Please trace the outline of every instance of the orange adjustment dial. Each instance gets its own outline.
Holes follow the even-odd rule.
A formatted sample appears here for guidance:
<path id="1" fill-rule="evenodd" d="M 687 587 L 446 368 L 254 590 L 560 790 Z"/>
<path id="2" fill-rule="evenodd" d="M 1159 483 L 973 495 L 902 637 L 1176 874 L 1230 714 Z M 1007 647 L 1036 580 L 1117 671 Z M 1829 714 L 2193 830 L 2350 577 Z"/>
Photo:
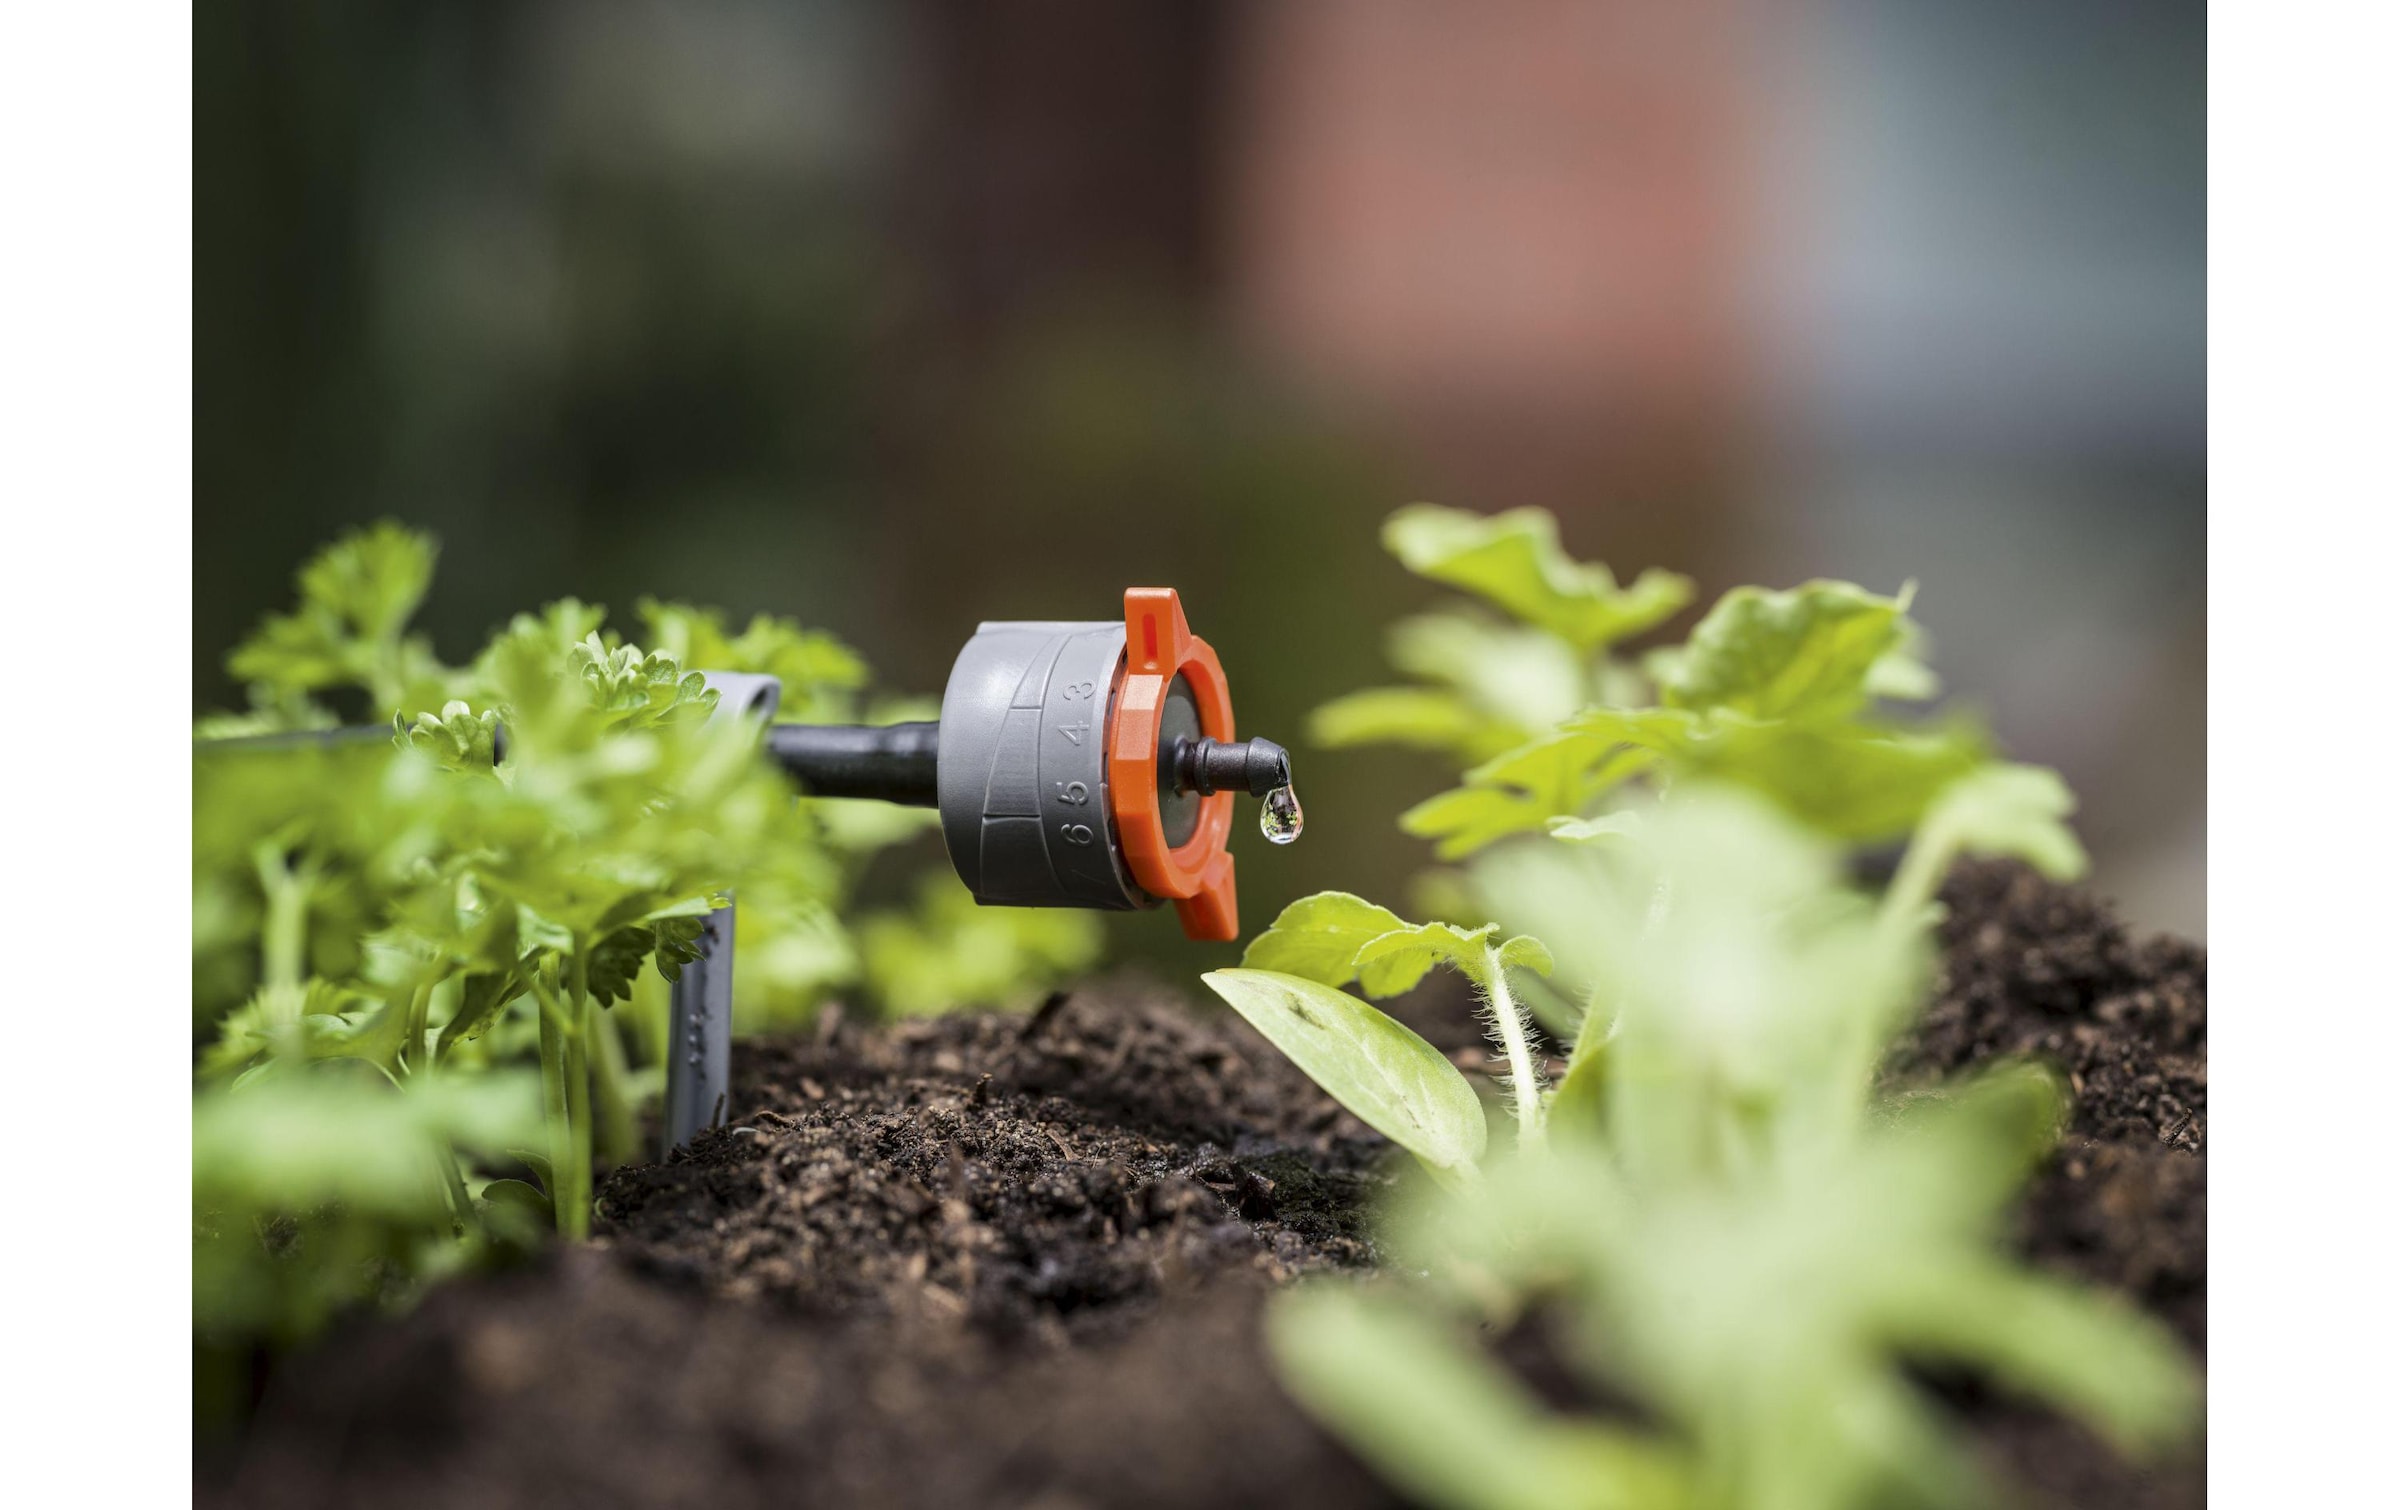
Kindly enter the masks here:
<path id="1" fill-rule="evenodd" d="M 1233 859 L 1226 847 L 1231 828 L 1233 795 L 1223 789 L 1203 798 L 1196 829 L 1182 845 L 1169 847 L 1157 795 L 1158 744 L 1169 688 L 1179 674 L 1189 686 L 1204 735 L 1227 743 L 1234 739 L 1233 713 L 1223 670 L 1213 649 L 1190 631 L 1175 589 L 1134 587 L 1125 593 L 1125 663 L 1108 729 L 1108 776 L 1111 808 L 1124 855 L 1136 881 L 1149 893 L 1173 901 L 1186 936 L 1199 941 L 1231 941 L 1239 936 Z"/>

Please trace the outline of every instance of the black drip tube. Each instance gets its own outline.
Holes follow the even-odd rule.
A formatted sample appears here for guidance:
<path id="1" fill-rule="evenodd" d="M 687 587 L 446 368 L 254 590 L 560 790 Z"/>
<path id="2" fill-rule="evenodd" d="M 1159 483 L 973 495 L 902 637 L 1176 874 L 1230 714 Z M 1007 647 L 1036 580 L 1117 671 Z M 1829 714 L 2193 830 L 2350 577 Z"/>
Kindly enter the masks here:
<path id="1" fill-rule="evenodd" d="M 873 726 L 770 725 L 765 736 L 768 753 L 813 796 L 876 799 L 903 805 L 926 807 L 938 806 L 937 765 L 940 725 L 929 721 Z"/>

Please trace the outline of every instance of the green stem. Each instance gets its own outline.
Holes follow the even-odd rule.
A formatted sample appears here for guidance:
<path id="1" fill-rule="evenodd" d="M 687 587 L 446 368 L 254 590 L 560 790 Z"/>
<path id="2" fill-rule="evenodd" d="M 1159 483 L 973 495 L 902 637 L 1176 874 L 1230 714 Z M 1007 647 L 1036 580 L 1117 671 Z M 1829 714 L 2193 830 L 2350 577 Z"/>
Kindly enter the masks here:
<path id="1" fill-rule="evenodd" d="M 587 1053 L 593 1011 L 588 991 L 586 953 L 579 947 L 571 957 L 567 1004 L 572 1025 L 567 1034 L 565 1076 L 572 1141 L 572 1169 L 561 1176 L 562 1189 L 569 1193 L 570 1209 L 564 1232 L 576 1241 L 588 1237 L 590 1225 L 593 1149 L 590 1076 Z"/>
<path id="2" fill-rule="evenodd" d="M 1926 916 L 1935 898 L 1942 879 L 1954 859 L 1956 846 L 1947 835 L 1933 831 L 1933 825 L 1921 825 L 1912 836 L 1901 862 L 1881 901 L 1877 925 L 1889 934 L 1905 934 Z"/>
<path id="3" fill-rule="evenodd" d="M 433 982 L 427 981 L 417 986 L 413 992 L 407 1014 L 401 1058 L 412 1074 L 427 1066 L 420 1062 L 426 1059 L 426 1043 L 430 1004 L 434 988 Z"/>
<path id="4" fill-rule="evenodd" d="M 619 1017 L 632 1006 L 628 1003 L 614 1010 L 598 1010 L 592 1021 L 591 1061 L 593 1072 L 593 1092 L 597 1110 L 596 1134 L 602 1163 L 612 1167 L 636 1156 L 638 1139 L 627 1056 L 619 1031 Z"/>
<path id="5" fill-rule="evenodd" d="M 479 1224 L 453 1149 L 444 1144 L 436 1149 L 435 1158 L 453 1215 L 454 1234 L 461 1235 Z"/>
<path id="6" fill-rule="evenodd" d="M 294 873 L 280 844 L 269 840 L 254 851 L 253 859 L 266 904 L 262 928 L 262 1000 L 270 1014 L 270 1040 L 278 1053 L 297 1046 L 299 1023 L 305 1001 L 308 908 L 313 870 Z"/>
<path id="7" fill-rule="evenodd" d="M 550 1161 L 550 1194 L 557 1230 L 571 1236 L 567 1182 L 573 1154 L 567 1081 L 566 1037 L 558 1005 L 537 971 L 532 980 L 538 1003 L 539 1039 L 544 1117 Z"/>
<path id="8" fill-rule="evenodd" d="M 1487 942 L 1484 946 L 1484 986 L 1492 1015 L 1500 1033 L 1511 1073 L 1511 1094 L 1518 1124 L 1519 1149 L 1539 1148 L 1544 1143 L 1542 1083 L 1533 1063 L 1522 1011 L 1508 990 L 1499 950 Z"/>

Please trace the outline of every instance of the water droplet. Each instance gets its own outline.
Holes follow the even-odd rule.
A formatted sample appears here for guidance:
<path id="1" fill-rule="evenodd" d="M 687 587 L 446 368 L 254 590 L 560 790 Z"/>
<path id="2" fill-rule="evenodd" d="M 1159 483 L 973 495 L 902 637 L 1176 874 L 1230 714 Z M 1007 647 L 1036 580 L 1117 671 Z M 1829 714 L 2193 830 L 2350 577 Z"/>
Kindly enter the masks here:
<path id="1" fill-rule="evenodd" d="M 1302 832 L 1304 816 L 1293 787 L 1287 783 L 1271 791 L 1263 800 L 1260 812 L 1260 830 L 1270 842 L 1281 845 L 1295 841 Z"/>

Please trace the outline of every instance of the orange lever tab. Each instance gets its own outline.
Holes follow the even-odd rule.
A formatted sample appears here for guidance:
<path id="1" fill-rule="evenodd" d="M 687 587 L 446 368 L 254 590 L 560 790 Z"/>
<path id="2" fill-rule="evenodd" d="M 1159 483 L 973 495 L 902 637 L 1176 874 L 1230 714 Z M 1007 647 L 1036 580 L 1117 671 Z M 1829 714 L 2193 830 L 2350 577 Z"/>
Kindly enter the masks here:
<path id="1" fill-rule="evenodd" d="M 1125 593 L 1126 665 L 1107 729 L 1109 802 L 1128 867 L 1143 890 L 1174 902 L 1188 938 L 1226 942 L 1239 936 L 1232 859 L 1225 849 L 1230 835 L 1233 797 L 1229 790 L 1205 796 L 1194 832 L 1181 845 L 1168 845 L 1158 798 L 1159 736 L 1169 688 L 1180 677 L 1189 689 L 1204 735 L 1227 743 L 1234 738 L 1233 713 L 1223 671 L 1213 648 L 1191 633 L 1177 592 L 1170 588 L 1131 588 Z"/>
<path id="2" fill-rule="evenodd" d="M 1183 661 L 1192 636 L 1175 588 L 1131 588 L 1125 593 L 1124 604 L 1127 632 L 1128 671 L 1172 677 Z"/>

